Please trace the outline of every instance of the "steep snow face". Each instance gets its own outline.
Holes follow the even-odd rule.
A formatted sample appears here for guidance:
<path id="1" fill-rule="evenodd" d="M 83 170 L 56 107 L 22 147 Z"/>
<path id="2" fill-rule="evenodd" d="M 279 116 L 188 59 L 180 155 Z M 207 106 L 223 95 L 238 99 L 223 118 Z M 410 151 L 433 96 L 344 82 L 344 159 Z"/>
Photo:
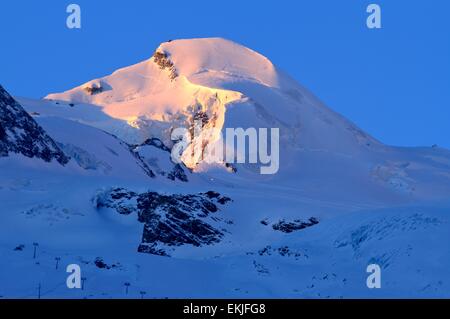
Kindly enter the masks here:
<path id="1" fill-rule="evenodd" d="M 53 140 L 14 99 L 0 85 L 0 157 L 8 156 L 9 153 L 18 153 L 31 158 L 40 158 L 47 162 L 55 160 L 61 164 L 66 164 L 68 160 L 64 153 L 60 149 Z"/>

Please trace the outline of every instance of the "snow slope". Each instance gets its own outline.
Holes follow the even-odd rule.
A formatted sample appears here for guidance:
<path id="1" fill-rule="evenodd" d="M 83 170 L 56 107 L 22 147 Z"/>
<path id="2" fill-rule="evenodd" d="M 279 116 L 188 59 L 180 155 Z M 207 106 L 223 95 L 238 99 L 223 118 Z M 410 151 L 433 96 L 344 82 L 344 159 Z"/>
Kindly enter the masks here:
<path id="1" fill-rule="evenodd" d="M 284 297 L 292 298 L 391 297 L 448 297 L 449 284 L 446 273 L 450 263 L 450 255 L 446 245 L 450 232 L 448 220 L 450 185 L 450 151 L 438 148 L 401 148 L 384 145 L 332 110 L 260 54 L 228 40 L 213 38 L 172 41 L 162 44 L 149 59 L 63 93 L 51 94 L 41 101 L 23 98 L 17 99 L 70 159 L 66 166 L 14 155 L 0 159 L 0 255 L 0 296 L 8 298 L 33 298 L 40 283 L 43 297 L 80 298 L 138 298 L 143 290 L 148 298 L 179 297 Z M 196 119 L 220 132 L 230 128 L 280 128 L 280 171 L 273 175 L 260 175 L 258 164 L 234 164 L 235 172 L 223 163 L 210 164 L 186 157 L 184 164 L 178 166 L 170 161 L 171 131 L 179 127 L 190 128 Z M 65 265 L 79 263 L 87 280 L 85 290 L 69 290 L 65 285 Z M 382 268 L 383 289 L 368 290 L 366 266 L 375 262 Z M 207 143 L 225 143 L 217 132 Z M 33 242 L 39 243 L 37 259 L 33 259 Z M 124 282 L 131 283 L 129 295 L 125 295 Z M 60 257 L 60 268 L 55 267 L 55 257 Z"/>

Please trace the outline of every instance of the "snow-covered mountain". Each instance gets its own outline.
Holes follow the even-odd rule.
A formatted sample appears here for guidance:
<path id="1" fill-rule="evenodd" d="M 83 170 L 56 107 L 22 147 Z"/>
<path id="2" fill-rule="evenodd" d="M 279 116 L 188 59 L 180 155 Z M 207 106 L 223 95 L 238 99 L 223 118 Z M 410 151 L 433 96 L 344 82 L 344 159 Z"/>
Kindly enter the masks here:
<path id="1" fill-rule="evenodd" d="M 319 149 L 344 153 L 351 153 L 362 148 L 379 146 L 379 143 L 352 124 L 329 109 L 293 80 L 281 72 L 266 58 L 247 48 L 226 40 L 210 39 L 182 40 L 165 43 L 160 46 L 149 60 L 118 70 L 111 75 L 91 81 L 79 87 L 60 94 L 49 94 L 46 99 L 94 105 L 107 117 L 90 121 L 84 118 L 79 118 L 113 133 L 129 142 L 142 142 L 150 137 L 157 137 L 168 144 L 172 143 L 168 133 L 173 126 L 189 127 L 193 119 L 203 117 L 207 124 L 220 130 L 224 127 L 280 127 L 282 140 L 293 148 Z M 119 121 L 116 125 L 111 125 L 110 121 Z M 127 126 L 119 125 L 120 121 L 126 122 Z M 137 129 L 131 131 L 130 126 Z"/>
<path id="2" fill-rule="evenodd" d="M 445 280 L 450 255 L 444 244 L 450 235 L 448 218 L 450 187 L 450 151 L 438 148 L 402 148 L 385 145 L 324 105 L 312 94 L 258 53 L 228 40 L 212 38 L 172 41 L 161 44 L 149 59 L 63 93 L 51 94 L 42 100 L 17 99 L 33 118 L 27 116 L 28 121 L 39 124 L 54 142 L 49 145 L 63 153 L 65 165 L 20 156 L 0 158 L 0 199 L 3 204 L 0 216 L 0 251 L 4 258 L 0 264 L 0 295 L 6 297 L 34 297 L 35 286 L 45 286 L 43 297 L 123 297 L 123 282 L 131 283 L 130 297 L 138 297 L 139 291 L 147 291 L 147 297 L 383 297 L 448 296 L 450 282 Z M 172 130 L 182 127 L 190 129 L 199 120 L 204 128 L 214 128 L 213 133 L 192 144 L 224 144 L 225 149 L 232 147 L 221 135 L 229 128 L 280 128 L 279 172 L 261 176 L 258 164 L 212 163 L 191 156 L 191 148 L 184 151 L 181 164 L 171 161 Z M 56 257 L 64 264 L 80 263 L 88 282 L 85 290 L 75 291 L 66 289 L 64 269 L 53 269 Z M 383 272 L 383 290 L 369 290 L 366 285 L 366 266 L 372 263 L 380 264 Z M 0 142 L 2 126 L 9 128 L 18 118 L 3 120 L 5 105 L 19 107 L 8 98 L 9 103 L 0 105 Z M 33 243 L 40 243 L 37 260 L 32 259 Z M 15 147 L 14 140 L 9 139 L 9 149 Z M 32 143 L 40 143 L 40 138 L 33 136 Z"/>

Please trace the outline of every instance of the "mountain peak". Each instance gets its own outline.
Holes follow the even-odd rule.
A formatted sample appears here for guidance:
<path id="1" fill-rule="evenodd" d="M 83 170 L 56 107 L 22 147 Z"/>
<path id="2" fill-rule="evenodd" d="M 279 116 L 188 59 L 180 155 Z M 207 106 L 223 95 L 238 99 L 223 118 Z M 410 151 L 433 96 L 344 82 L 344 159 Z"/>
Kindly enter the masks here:
<path id="1" fill-rule="evenodd" d="M 91 110 L 80 118 L 80 107 L 67 110 L 67 117 L 75 118 L 107 131 L 132 144 L 140 144 L 149 138 L 156 137 L 169 146 L 172 142 L 170 135 L 174 128 L 190 128 L 196 118 L 204 118 L 206 128 L 212 128 L 221 133 L 228 128 L 279 128 L 282 146 L 293 149 L 316 149 L 351 154 L 356 150 L 378 146 L 380 144 L 354 125 L 328 108 L 305 88 L 276 68 L 268 58 L 244 46 L 222 38 L 205 38 L 177 40 L 161 43 L 151 58 L 137 64 L 120 69 L 110 75 L 90 81 L 66 92 L 48 95 L 47 99 L 65 101 L 75 104 L 89 105 Z M 218 133 L 213 138 L 208 140 L 212 143 L 221 139 Z"/>

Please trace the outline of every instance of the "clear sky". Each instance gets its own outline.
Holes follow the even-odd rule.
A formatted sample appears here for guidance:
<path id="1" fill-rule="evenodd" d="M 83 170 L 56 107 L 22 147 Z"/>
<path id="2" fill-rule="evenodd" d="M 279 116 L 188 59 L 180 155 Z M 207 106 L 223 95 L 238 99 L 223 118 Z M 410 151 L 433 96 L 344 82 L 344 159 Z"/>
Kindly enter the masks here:
<path id="1" fill-rule="evenodd" d="M 92 79 L 109 74 L 118 68 L 136 63 L 149 58 L 158 44 L 169 39 L 219 36 L 241 43 L 263 54 L 313 92 L 331 108 L 344 115 L 375 137 L 388 144 L 408 146 L 428 146 L 436 144 L 450 148 L 450 1 L 446 0 L 284 0 L 268 1 L 224 0 L 220 1 L 204 0 L 161 1 L 135 0 L 75 0 L 70 1 L 52 0 L 17 0 L 0 2 L 0 83 L 14 95 L 38 98 L 52 92 L 64 91 Z M 382 9 L 382 30 L 369 30 L 366 26 L 366 6 L 371 3 L 378 3 Z M 66 6 L 71 3 L 80 4 L 82 11 L 82 30 L 71 30 L 66 27 Z"/>

